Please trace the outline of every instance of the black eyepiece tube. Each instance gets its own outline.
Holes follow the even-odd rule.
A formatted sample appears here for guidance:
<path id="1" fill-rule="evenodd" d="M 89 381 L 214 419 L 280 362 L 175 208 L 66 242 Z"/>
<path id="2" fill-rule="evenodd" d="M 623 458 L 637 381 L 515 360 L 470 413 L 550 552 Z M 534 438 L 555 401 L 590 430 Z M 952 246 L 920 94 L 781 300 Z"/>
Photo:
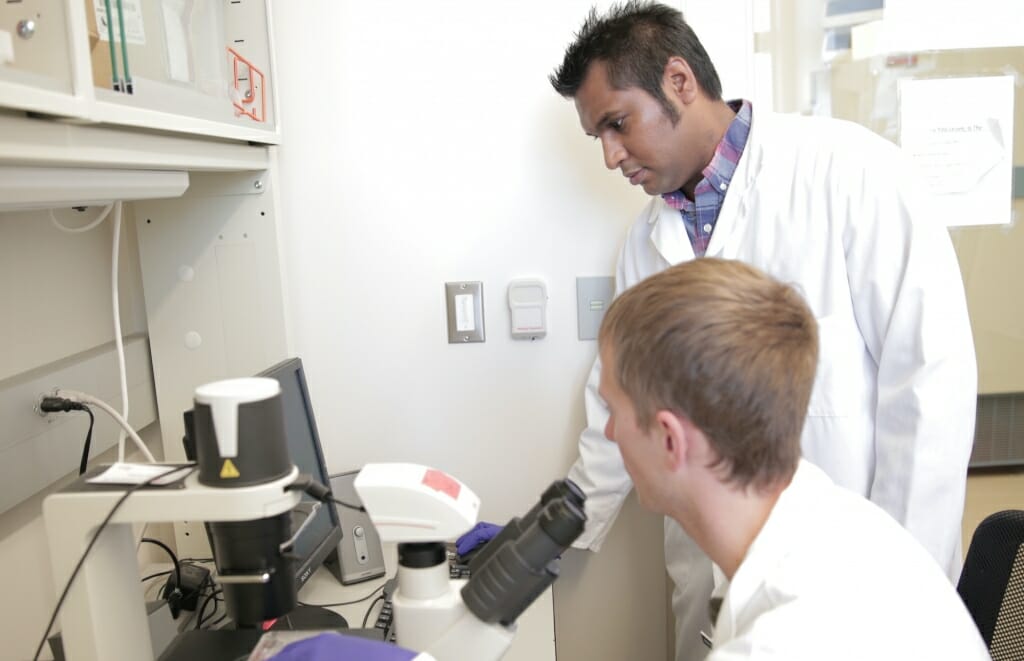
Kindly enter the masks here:
<path id="1" fill-rule="evenodd" d="M 466 606 L 480 621 L 510 625 L 558 576 L 557 559 L 583 531 L 586 519 L 583 509 L 566 498 L 557 498 L 542 508 L 532 524 L 515 539 L 506 542 L 492 550 L 489 560 L 472 572 L 469 580 L 462 590 L 461 595 Z"/>
<path id="2" fill-rule="evenodd" d="M 487 561 L 496 550 L 509 540 L 517 538 L 536 521 L 537 517 L 547 504 L 557 499 L 567 499 L 581 509 L 586 498 L 581 489 L 573 482 L 567 478 L 553 482 L 543 493 L 537 504 L 521 518 L 513 518 L 507 523 L 499 534 L 476 552 L 469 563 L 470 573 L 478 571 Z"/>

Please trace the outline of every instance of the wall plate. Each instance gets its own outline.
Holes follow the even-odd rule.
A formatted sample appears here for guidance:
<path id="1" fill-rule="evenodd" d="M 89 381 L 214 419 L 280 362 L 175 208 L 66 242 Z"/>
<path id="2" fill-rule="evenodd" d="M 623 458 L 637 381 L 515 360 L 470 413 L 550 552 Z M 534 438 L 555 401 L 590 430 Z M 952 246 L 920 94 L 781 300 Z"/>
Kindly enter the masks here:
<path id="1" fill-rule="evenodd" d="M 481 281 L 445 282 L 446 301 L 447 307 L 448 342 L 455 344 L 478 342 L 485 342 L 485 335 L 483 305 L 483 289 Z"/>
<path id="2" fill-rule="evenodd" d="M 614 296 L 614 278 L 609 276 L 597 277 L 576 277 L 577 291 L 578 339 L 583 340 L 593 340 L 597 339 L 599 329 L 604 315 Z"/>

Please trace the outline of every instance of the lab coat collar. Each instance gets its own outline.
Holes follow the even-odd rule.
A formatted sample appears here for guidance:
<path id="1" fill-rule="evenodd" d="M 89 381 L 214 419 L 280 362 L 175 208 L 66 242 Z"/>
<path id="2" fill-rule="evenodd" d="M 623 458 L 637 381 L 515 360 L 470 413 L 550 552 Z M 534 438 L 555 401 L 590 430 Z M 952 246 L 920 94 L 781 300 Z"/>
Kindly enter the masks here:
<path id="1" fill-rule="evenodd" d="M 818 467 L 802 459 L 790 484 L 783 490 L 764 525 L 752 543 L 731 582 L 716 585 L 713 596 L 723 597 L 723 602 L 715 628 L 714 640 L 729 640 L 736 636 L 737 629 L 747 606 L 759 607 L 758 602 L 759 593 L 766 589 L 766 578 L 771 577 L 791 552 L 794 533 L 809 520 L 815 520 L 808 516 L 807 508 L 819 506 L 814 496 L 804 496 L 804 492 L 821 493 L 821 483 L 829 483 L 829 479 Z"/>
<path id="2" fill-rule="evenodd" d="M 683 221 L 679 211 L 669 206 L 659 198 L 655 207 L 656 211 L 652 213 L 649 222 L 656 223 L 651 232 L 651 240 L 662 257 L 670 266 L 694 259 L 695 255 Z"/>
<path id="3" fill-rule="evenodd" d="M 771 123 L 770 113 L 760 113 L 752 107 L 751 126 L 746 145 L 734 172 L 705 254 L 709 257 L 728 257 L 726 249 L 741 217 L 746 215 L 750 195 L 758 173 L 764 165 L 763 145 L 759 139 L 764 129 L 766 135 L 770 128 L 761 125 Z M 662 257 L 671 265 L 694 259 L 695 255 L 679 211 L 669 207 L 660 197 L 656 200 L 655 211 L 648 219 L 648 223 L 655 224 L 651 234 L 651 240 Z"/>
<path id="4" fill-rule="evenodd" d="M 763 145 L 759 139 L 763 132 L 765 122 L 770 122 L 769 113 L 759 113 L 752 107 L 751 124 L 745 147 L 732 177 L 707 248 L 705 255 L 713 257 L 727 257 L 726 248 L 730 244 L 737 227 L 741 225 L 739 219 L 745 216 L 749 207 L 748 203 L 757 175 L 760 171 L 763 163 Z"/>

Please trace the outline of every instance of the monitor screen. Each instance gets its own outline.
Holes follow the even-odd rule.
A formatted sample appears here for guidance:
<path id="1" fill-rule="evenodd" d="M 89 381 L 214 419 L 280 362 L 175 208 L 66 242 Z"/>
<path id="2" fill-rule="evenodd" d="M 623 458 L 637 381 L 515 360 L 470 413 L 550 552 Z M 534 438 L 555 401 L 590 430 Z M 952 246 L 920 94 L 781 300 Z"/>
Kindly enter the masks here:
<path id="1" fill-rule="evenodd" d="M 274 378 L 280 382 L 284 424 L 289 452 L 293 462 L 301 473 L 306 473 L 322 484 L 330 486 L 329 474 L 324 459 L 301 359 L 291 358 L 261 372 L 258 376 Z M 297 589 L 301 587 L 332 552 L 337 550 L 342 534 L 336 509 L 332 504 L 323 504 L 316 511 L 313 520 L 309 522 L 295 541 L 292 554 L 297 557 L 296 572 Z M 305 494 L 302 502 L 292 513 L 292 528 L 293 534 L 303 525 L 317 502 Z"/>

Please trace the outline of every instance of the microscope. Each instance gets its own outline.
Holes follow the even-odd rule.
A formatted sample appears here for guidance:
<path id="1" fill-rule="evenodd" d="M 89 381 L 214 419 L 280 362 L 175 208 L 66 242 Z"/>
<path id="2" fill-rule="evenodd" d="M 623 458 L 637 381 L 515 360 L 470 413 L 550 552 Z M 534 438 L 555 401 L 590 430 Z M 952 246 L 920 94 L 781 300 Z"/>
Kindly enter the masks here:
<path id="1" fill-rule="evenodd" d="M 84 477 L 45 499 L 43 507 L 56 591 L 69 585 L 61 614 L 63 645 L 67 661 L 150 661 L 154 659 L 142 590 L 138 583 L 134 522 L 209 521 L 219 584 L 223 588 L 226 610 L 239 631 L 255 644 L 264 621 L 288 614 L 297 604 L 294 573 L 288 551 L 292 535 L 290 513 L 300 502 L 303 491 L 330 501 L 329 489 L 302 478 L 287 456 L 278 381 L 259 377 L 216 382 L 199 387 L 194 395 L 197 466 L 170 485 L 134 487 L 97 484 Z M 476 524 L 480 501 L 467 486 L 443 472 L 412 464 L 367 464 L 353 484 L 383 541 L 398 543 L 399 563 L 393 603 L 398 645 L 443 661 L 500 659 L 514 638 L 516 618 L 558 577 L 557 558 L 582 533 L 586 518 L 579 489 L 553 485 L 525 518 L 512 520 L 500 536 L 487 544 L 487 558 L 475 565 L 470 579 L 450 579 L 446 544 Z"/>
<path id="2" fill-rule="evenodd" d="M 190 520 L 210 521 L 217 568 L 216 582 L 223 587 L 228 613 L 239 628 L 257 632 L 263 621 L 288 613 L 296 606 L 297 596 L 285 544 L 291 535 L 290 511 L 300 503 L 302 493 L 294 488 L 300 472 L 292 464 L 285 446 L 279 383 L 275 379 L 249 378 L 210 383 L 195 390 L 195 410 L 198 465 L 179 472 L 187 475 L 163 486 L 107 484 L 90 481 L 90 473 L 44 500 L 43 513 L 49 542 L 54 585 L 59 594 L 69 585 L 61 613 L 63 648 L 67 661 L 150 661 L 154 659 L 142 590 L 139 586 L 133 524 Z"/>
<path id="3" fill-rule="evenodd" d="M 501 658 L 515 637 L 515 621 L 558 576 L 558 558 L 584 530 L 583 493 L 567 479 L 556 483 L 546 491 L 542 500 L 522 519 L 512 519 L 499 536 L 485 545 L 480 562 L 472 563 L 470 579 L 450 579 L 445 540 L 453 540 L 475 524 L 480 501 L 463 483 L 441 472 L 413 464 L 366 464 L 353 484 L 383 542 L 398 543 L 397 589 L 392 599 L 398 646 L 426 653 L 438 661 L 495 661 Z"/>

